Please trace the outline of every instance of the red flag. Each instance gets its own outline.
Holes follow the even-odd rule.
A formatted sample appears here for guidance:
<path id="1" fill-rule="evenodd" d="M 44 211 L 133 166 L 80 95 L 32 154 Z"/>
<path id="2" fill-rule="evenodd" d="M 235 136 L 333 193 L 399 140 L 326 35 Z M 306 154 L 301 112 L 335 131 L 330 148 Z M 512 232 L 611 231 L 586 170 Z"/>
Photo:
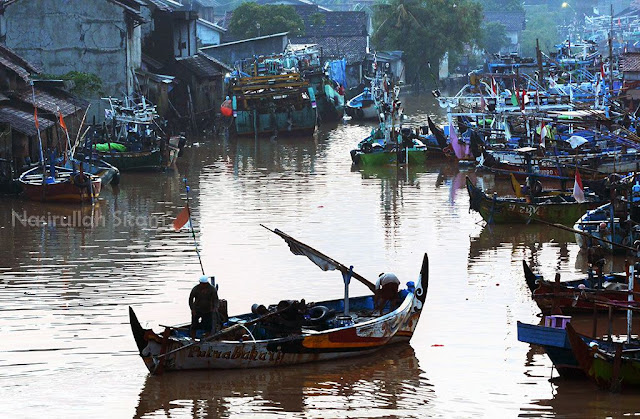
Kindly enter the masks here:
<path id="1" fill-rule="evenodd" d="M 604 63 L 601 63 L 601 76 L 602 80 L 605 80 L 605 72 Z"/>
<path id="2" fill-rule="evenodd" d="M 573 191 L 573 196 L 576 200 L 576 201 L 581 203 L 585 201 L 585 199 L 582 181 L 578 170 L 576 167 L 575 179 Z"/>
<path id="3" fill-rule="evenodd" d="M 491 89 L 494 97 L 497 97 L 497 93 L 498 93 L 497 89 L 497 85 L 495 80 L 492 76 L 491 81 Z"/>
<path id="4" fill-rule="evenodd" d="M 521 111 L 524 112 L 525 108 L 525 96 L 526 92 L 523 88 L 522 94 L 522 98 L 520 103 L 521 105 Z"/>
<path id="5" fill-rule="evenodd" d="M 34 117 L 36 129 L 39 130 L 39 125 L 37 113 L 37 108 L 34 108 Z"/>
<path id="6" fill-rule="evenodd" d="M 189 208 L 185 206 L 181 211 L 176 218 L 173 223 L 173 226 L 176 231 L 180 230 L 189 220 L 190 216 Z"/>
<path id="7" fill-rule="evenodd" d="M 68 132 L 68 130 L 66 125 L 63 119 L 63 116 L 61 112 L 59 110 L 59 117 L 60 125 L 65 132 Z"/>

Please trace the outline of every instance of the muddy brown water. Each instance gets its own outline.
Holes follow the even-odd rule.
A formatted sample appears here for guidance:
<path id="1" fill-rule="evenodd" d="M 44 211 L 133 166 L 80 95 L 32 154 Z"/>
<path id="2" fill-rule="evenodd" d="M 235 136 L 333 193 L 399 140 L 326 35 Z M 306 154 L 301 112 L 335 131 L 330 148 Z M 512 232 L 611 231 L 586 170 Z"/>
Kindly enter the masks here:
<path id="1" fill-rule="evenodd" d="M 591 383 L 560 380 L 542 351 L 517 341 L 516 321 L 541 322 L 524 280 L 521 264 L 523 259 L 550 279 L 559 270 L 565 279 L 575 278 L 586 270 L 586 259 L 576 246 L 572 234 L 543 226 L 484 226 L 478 213 L 470 213 L 464 179 L 468 174 L 483 187 L 507 189 L 508 183 L 444 162 L 429 162 L 427 167 L 409 171 L 390 168 L 362 171 L 352 170 L 348 151 L 371 130 L 372 123 L 324 124 L 313 140 L 282 139 L 257 143 L 250 139 L 203 138 L 191 144 L 173 172 L 124 174 L 119 188 L 106 187 L 95 208 L 33 203 L 4 197 L 0 202 L 0 417 L 286 417 L 602 417 L 636 413 L 640 409 L 638 393 L 616 395 L 597 390 Z M 127 306 L 133 306 L 144 325 L 176 324 L 188 321 L 187 297 L 201 272 L 188 229 L 174 232 L 170 223 L 184 205 L 184 177 L 190 185 L 194 223 L 206 273 L 215 276 L 231 313 L 248 312 L 253 303 L 271 304 L 283 299 L 319 300 L 342 297 L 341 275 L 319 270 L 305 258 L 292 255 L 283 241 L 258 224 L 283 230 L 373 279 L 382 271 L 393 271 L 404 282 L 417 279 L 423 252 L 430 254 L 431 274 L 426 306 L 411 344 L 388 348 L 372 356 L 344 361 L 248 371 L 206 371 L 149 376 L 137 353 L 128 323 Z M 427 96 L 405 96 L 404 101 L 410 124 L 426 124 L 426 114 L 441 115 L 441 109 Z M 351 294 L 366 294 L 367 288 L 354 281 Z M 610 258 L 609 269 L 622 269 L 623 261 Z M 586 331 L 590 329 L 588 320 L 581 321 Z"/>

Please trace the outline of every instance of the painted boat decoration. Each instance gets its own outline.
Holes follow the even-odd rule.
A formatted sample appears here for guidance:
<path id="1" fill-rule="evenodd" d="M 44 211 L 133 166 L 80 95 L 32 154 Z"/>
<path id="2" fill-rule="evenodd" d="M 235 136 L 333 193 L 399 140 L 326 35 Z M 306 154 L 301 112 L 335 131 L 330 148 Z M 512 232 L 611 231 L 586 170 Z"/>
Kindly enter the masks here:
<path id="1" fill-rule="evenodd" d="M 95 175 L 59 166 L 48 167 L 43 174 L 43 168 L 39 166 L 28 170 L 19 177 L 19 182 L 22 187 L 24 195 L 30 200 L 39 201 L 66 202 L 75 203 L 86 202 L 90 202 L 98 198 L 102 185 L 101 179 Z"/>
<path id="2" fill-rule="evenodd" d="M 466 185 L 470 198 L 470 208 L 478 212 L 486 222 L 499 224 L 508 223 L 529 223 L 537 220 L 568 225 L 575 223 L 589 208 L 594 206 L 599 198 L 589 197 L 597 201 L 577 202 L 571 194 L 559 194 L 540 196 L 532 198 L 499 197 L 495 194 L 491 198 L 482 190 L 473 184 L 467 176 Z"/>
<path id="3" fill-rule="evenodd" d="M 395 343 L 409 342 L 417 325 L 425 301 L 428 285 L 428 258 L 425 253 L 417 283 L 408 282 L 406 289 L 400 290 L 396 288 L 382 309 L 375 302 L 381 294 L 373 284 L 344 265 L 276 229 L 272 231 L 284 239 L 294 254 L 306 256 L 323 270 L 340 270 L 345 284 L 345 299 L 319 302 L 310 306 L 301 301 L 282 301 L 267 312 L 254 310 L 250 313 L 230 317 L 223 330 L 200 340 L 189 338 L 189 324 L 176 327 L 168 327 L 160 334 L 142 328 L 134 312 L 130 307 L 130 321 L 133 333 L 140 355 L 151 373 L 158 374 L 164 371 L 200 369 L 236 369 L 272 367 L 352 357 L 371 353 Z M 355 278 L 369 287 L 377 296 L 348 297 L 348 285 L 351 278 Z"/>
<path id="4" fill-rule="evenodd" d="M 557 274 L 557 281 L 549 281 L 534 273 L 527 263 L 523 260 L 523 268 L 526 282 L 532 293 L 532 297 L 544 315 L 559 311 L 565 314 L 574 313 L 592 313 L 595 308 L 601 311 L 607 311 L 608 307 L 597 302 L 614 301 L 626 302 L 628 295 L 628 281 L 626 273 L 612 273 L 599 277 L 590 272 L 584 279 L 559 282 L 559 274 Z"/>

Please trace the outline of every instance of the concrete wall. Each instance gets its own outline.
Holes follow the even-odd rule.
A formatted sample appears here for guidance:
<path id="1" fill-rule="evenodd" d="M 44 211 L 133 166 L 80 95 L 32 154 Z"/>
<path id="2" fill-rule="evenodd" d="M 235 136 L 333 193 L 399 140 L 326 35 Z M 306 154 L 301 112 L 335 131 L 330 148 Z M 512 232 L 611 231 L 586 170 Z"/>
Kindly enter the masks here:
<path id="1" fill-rule="evenodd" d="M 197 26 L 197 37 L 199 41 L 199 46 L 205 46 L 216 45 L 220 44 L 221 40 L 221 33 L 218 31 L 204 24 L 198 23 Z"/>
<path id="2" fill-rule="evenodd" d="M 6 45 L 31 62 L 41 67 L 46 74 L 64 74 L 70 71 L 78 71 L 96 74 L 102 81 L 104 95 L 122 96 L 124 92 L 131 93 L 133 89 L 133 76 L 132 69 L 139 68 L 141 63 L 140 27 L 134 28 L 132 23 L 126 24 L 124 9 L 108 1 L 64 0 L 20 0 L 7 7 L 4 13 Z M 93 106 L 91 114 L 102 112 Z"/>
<path id="3" fill-rule="evenodd" d="M 248 58 L 252 58 L 255 55 L 266 55 L 283 53 L 289 39 L 286 34 L 281 36 L 257 38 L 252 40 L 235 42 L 212 47 L 206 47 L 201 49 L 202 53 L 217 59 L 229 65 L 233 66 L 234 62 Z"/>

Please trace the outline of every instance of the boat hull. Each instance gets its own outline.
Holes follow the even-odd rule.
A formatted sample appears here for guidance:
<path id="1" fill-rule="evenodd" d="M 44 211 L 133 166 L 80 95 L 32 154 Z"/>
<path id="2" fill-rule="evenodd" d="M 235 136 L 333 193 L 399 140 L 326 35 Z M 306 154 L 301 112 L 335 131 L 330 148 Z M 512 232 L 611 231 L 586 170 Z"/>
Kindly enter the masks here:
<path id="1" fill-rule="evenodd" d="M 116 167 L 121 171 L 135 171 L 156 170 L 160 170 L 164 167 L 162 154 L 159 148 L 154 150 L 137 152 L 122 152 L 98 153 L 99 158 Z"/>
<path id="2" fill-rule="evenodd" d="M 583 215 L 587 212 L 591 204 L 585 202 L 581 203 L 575 202 L 561 202 L 555 203 L 550 201 L 530 202 L 523 198 L 501 198 L 497 197 L 491 198 L 478 188 L 467 178 L 467 188 L 470 198 L 470 208 L 478 212 L 487 223 L 503 224 L 514 223 L 529 223 L 537 220 L 568 225 L 572 225 Z"/>
<path id="3" fill-rule="evenodd" d="M 394 151 L 388 152 L 384 151 L 382 152 L 373 152 L 369 153 L 357 152 L 352 155 L 352 160 L 354 164 L 365 166 L 380 166 L 398 164 L 398 153 Z M 419 150 L 408 150 L 408 162 L 412 165 L 422 165 L 426 164 L 427 156 L 427 151 L 423 149 Z M 404 163 L 405 156 L 403 151 L 400 163 Z"/>
<path id="4" fill-rule="evenodd" d="M 312 135 L 315 130 L 317 118 L 316 109 L 308 105 L 299 110 L 282 112 L 268 113 L 257 113 L 254 117 L 254 112 L 249 110 L 238 110 L 234 122 L 237 135 L 244 136 L 255 135 L 257 130 L 258 136 L 272 136 L 277 130 L 277 135 L 291 135 L 308 136 Z"/>

